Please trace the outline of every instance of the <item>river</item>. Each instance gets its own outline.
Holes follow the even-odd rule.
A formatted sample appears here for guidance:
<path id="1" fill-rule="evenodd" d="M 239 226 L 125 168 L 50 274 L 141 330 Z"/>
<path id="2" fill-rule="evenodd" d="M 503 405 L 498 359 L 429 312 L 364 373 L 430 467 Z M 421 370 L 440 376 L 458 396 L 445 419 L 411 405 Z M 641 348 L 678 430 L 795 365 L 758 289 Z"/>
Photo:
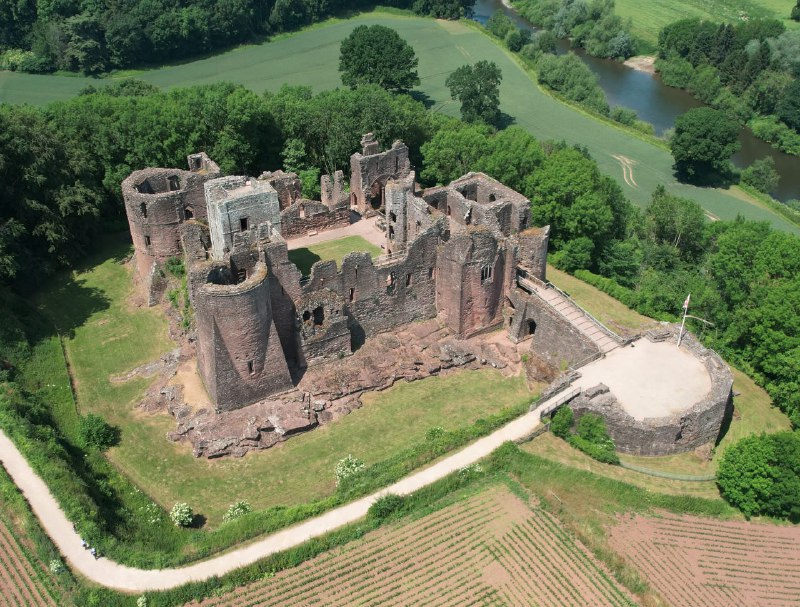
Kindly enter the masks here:
<path id="1" fill-rule="evenodd" d="M 690 109 L 704 105 L 682 89 L 666 86 L 659 76 L 631 68 L 617 61 L 588 56 L 582 49 L 573 49 L 597 76 L 600 84 L 610 104 L 626 107 L 636 111 L 640 119 L 652 124 L 658 136 L 673 127 L 676 117 Z M 800 197 L 800 158 L 786 154 L 754 136 L 749 128 L 742 128 L 740 135 L 741 149 L 732 159 L 736 166 L 745 167 L 757 159 L 770 155 L 775 162 L 776 169 L 781 177 L 779 186 L 771 195 L 782 201 Z M 535 27 L 517 12 L 505 6 L 501 0 L 477 0 L 474 7 L 474 19 L 484 24 L 496 10 L 503 10 L 519 27 L 535 31 Z M 559 40 L 558 53 L 564 53 L 571 49 L 567 40 Z"/>

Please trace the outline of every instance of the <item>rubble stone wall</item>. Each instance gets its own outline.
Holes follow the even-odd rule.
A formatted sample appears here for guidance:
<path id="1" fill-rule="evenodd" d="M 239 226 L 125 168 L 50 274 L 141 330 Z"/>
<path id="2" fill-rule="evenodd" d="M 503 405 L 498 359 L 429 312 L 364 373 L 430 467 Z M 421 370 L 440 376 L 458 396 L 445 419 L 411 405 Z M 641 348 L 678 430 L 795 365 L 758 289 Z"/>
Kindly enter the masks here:
<path id="1" fill-rule="evenodd" d="M 529 295 L 516 288 L 509 296 L 513 307 L 512 314 L 507 321 L 510 336 L 516 341 L 531 339 L 530 350 L 556 370 L 579 363 L 600 353 L 595 344 L 548 304 L 535 295 Z"/>
<path id="2" fill-rule="evenodd" d="M 281 211 L 281 233 L 284 238 L 288 238 L 307 234 L 310 231 L 322 231 L 350 225 L 349 211 L 346 207 L 332 210 L 321 202 L 302 199 Z"/>
<path id="3" fill-rule="evenodd" d="M 683 411 L 663 417 L 638 420 L 629 415 L 604 385 L 598 390 L 589 390 L 569 403 L 577 418 L 589 412 L 602 415 L 606 422 L 609 434 L 614 440 L 619 451 L 642 456 L 660 456 L 689 451 L 708 443 L 715 443 L 720 437 L 720 431 L 733 414 L 733 399 L 732 395 L 733 377 L 729 367 L 715 352 L 706 349 L 690 333 L 683 338 L 682 346 L 699 358 L 709 373 L 711 380 L 711 389 L 703 398 Z M 677 327 L 672 325 L 670 339 L 677 337 Z"/>

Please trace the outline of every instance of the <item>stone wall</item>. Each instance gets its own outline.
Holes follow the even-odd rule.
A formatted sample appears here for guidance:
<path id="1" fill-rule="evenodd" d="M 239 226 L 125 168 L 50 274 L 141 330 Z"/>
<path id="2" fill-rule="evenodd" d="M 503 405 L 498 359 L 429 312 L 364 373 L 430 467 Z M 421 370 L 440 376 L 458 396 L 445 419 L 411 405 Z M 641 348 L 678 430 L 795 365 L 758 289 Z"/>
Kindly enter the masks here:
<path id="1" fill-rule="evenodd" d="M 529 228 L 519 233 L 517 237 L 519 245 L 518 262 L 520 266 L 526 270 L 528 274 L 540 280 L 545 280 L 550 228 L 547 226 L 543 228 Z"/>
<path id="2" fill-rule="evenodd" d="M 509 295 L 512 311 L 507 320 L 508 331 L 511 339 L 518 342 L 527 339 L 531 340 L 530 350 L 557 371 L 579 363 L 593 356 L 599 355 L 599 351 L 594 343 L 547 303 L 534 294 L 528 294 L 516 288 Z"/>
<path id="3" fill-rule="evenodd" d="M 291 388 L 293 383 L 272 316 L 267 270 L 264 263 L 258 262 L 246 281 L 236 284 L 230 268 L 219 264 L 209 264 L 207 282 L 198 289 L 193 298 L 196 313 L 198 332 L 198 365 L 208 392 L 218 411 L 231 410 L 260 400 L 266 395 Z"/>
<path id="4" fill-rule="evenodd" d="M 277 193 L 280 209 L 283 210 L 301 199 L 302 183 L 296 173 L 287 173 L 281 170 L 275 171 L 266 171 L 261 174 L 258 179 L 267 182 Z"/>
<path id="5" fill-rule="evenodd" d="M 208 209 L 208 218 L 212 243 L 212 257 L 217 260 L 221 260 L 227 252 L 232 250 L 236 235 L 245 232 L 262 224 L 266 224 L 279 233 L 281 224 L 280 205 L 276 190 L 266 181 L 253 180 L 243 176 L 227 176 L 208 181 L 204 186 Z"/>
<path id="6" fill-rule="evenodd" d="M 343 298 L 338 294 L 328 288 L 325 288 L 303 294 L 298 305 L 298 312 L 300 319 L 300 331 L 301 345 L 305 362 L 308 365 L 343 357 L 351 353 L 351 335 Z"/>
<path id="7" fill-rule="evenodd" d="M 349 199 L 348 195 L 345 191 L 344 175 L 341 170 L 337 170 L 332 177 L 329 175 L 323 175 L 320 180 L 321 190 L 321 202 L 331 210 L 346 209 L 348 206 Z"/>
<path id="8" fill-rule="evenodd" d="M 728 365 L 714 352 L 706 349 L 689 333 L 681 345 L 700 359 L 709 373 L 711 380 L 711 389 L 705 397 L 683 411 L 663 417 L 638 420 L 629 415 L 604 385 L 585 391 L 582 395 L 569 403 L 577 418 L 589 412 L 602 415 L 606 422 L 609 434 L 614 440 L 619 451 L 636 455 L 661 456 L 688 451 L 708 443 L 715 443 L 719 440 L 722 427 L 730 420 L 733 412 L 733 400 L 732 396 L 733 376 Z M 673 325 L 668 329 L 671 339 L 677 339 L 677 326 Z"/>
<path id="9" fill-rule="evenodd" d="M 350 225 L 350 212 L 346 207 L 332 210 L 321 202 L 302 199 L 281 211 L 281 233 L 284 238 L 304 235 L 311 231 L 322 231 Z"/>
<path id="10" fill-rule="evenodd" d="M 409 154 L 407 146 L 399 141 L 394 142 L 391 148 L 383 152 L 379 152 L 379 145 L 372 134 L 368 133 L 362 139 L 362 153 L 356 153 L 351 158 L 351 206 L 362 214 L 367 214 L 373 210 L 383 206 L 383 187 L 388 180 L 406 175 L 410 169 Z"/>
<path id="11" fill-rule="evenodd" d="M 474 226 L 469 230 L 452 234 L 450 240 L 442 247 L 437 266 L 436 296 L 437 306 L 448 326 L 457 336 L 466 337 L 502 323 L 502 316 L 505 294 L 510 287 L 514 269 L 513 251 L 500 242 L 490 230 Z"/>

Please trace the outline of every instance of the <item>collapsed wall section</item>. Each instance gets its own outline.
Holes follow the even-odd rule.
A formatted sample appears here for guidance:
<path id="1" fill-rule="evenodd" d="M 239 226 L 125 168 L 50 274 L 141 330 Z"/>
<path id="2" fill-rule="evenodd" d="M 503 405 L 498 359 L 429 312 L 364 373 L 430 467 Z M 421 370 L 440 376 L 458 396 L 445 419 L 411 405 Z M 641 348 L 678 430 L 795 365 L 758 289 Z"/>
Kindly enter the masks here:
<path id="1" fill-rule="evenodd" d="M 372 134 L 368 133 L 362 139 L 362 152 L 351 155 L 351 206 L 363 215 L 367 214 L 382 207 L 384 202 L 383 197 L 385 184 L 390 179 L 395 179 L 406 175 L 410 169 L 409 152 L 408 147 L 400 141 L 395 141 L 390 149 L 383 152 L 379 151 L 379 145 Z"/>

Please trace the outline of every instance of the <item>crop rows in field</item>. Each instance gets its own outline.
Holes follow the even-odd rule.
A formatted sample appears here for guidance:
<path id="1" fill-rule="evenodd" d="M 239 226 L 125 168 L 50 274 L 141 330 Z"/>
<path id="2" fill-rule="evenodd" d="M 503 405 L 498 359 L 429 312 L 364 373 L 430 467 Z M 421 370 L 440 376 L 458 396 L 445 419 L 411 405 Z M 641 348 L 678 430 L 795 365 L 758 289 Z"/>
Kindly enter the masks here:
<path id="1" fill-rule="evenodd" d="M 10 529 L 0 521 L 0 607 L 57 607 L 55 603 L 40 580 L 40 576 L 47 575 L 44 565 L 39 562 L 32 564 L 25 555 Z"/>
<path id="2" fill-rule="evenodd" d="M 589 553 L 566 533 L 554 517 L 538 509 L 532 510 L 506 490 L 495 490 L 448 507 L 411 523 L 371 532 L 364 538 L 321 555 L 294 568 L 277 573 L 272 577 L 200 603 L 201 607 L 258 607 L 364 605 L 424 605 L 434 607 L 480 605 L 546 606 L 589 605 L 622 607 L 633 603 L 631 597 Z"/>
<path id="3" fill-rule="evenodd" d="M 642 572 L 656 590 L 674 607 L 759 607 L 780 607 L 800 604 L 800 529 L 752 523 L 719 521 L 698 517 L 680 516 L 665 513 L 655 517 L 634 516 L 626 518 L 612 530 L 610 540 L 612 547 L 625 556 Z"/>

